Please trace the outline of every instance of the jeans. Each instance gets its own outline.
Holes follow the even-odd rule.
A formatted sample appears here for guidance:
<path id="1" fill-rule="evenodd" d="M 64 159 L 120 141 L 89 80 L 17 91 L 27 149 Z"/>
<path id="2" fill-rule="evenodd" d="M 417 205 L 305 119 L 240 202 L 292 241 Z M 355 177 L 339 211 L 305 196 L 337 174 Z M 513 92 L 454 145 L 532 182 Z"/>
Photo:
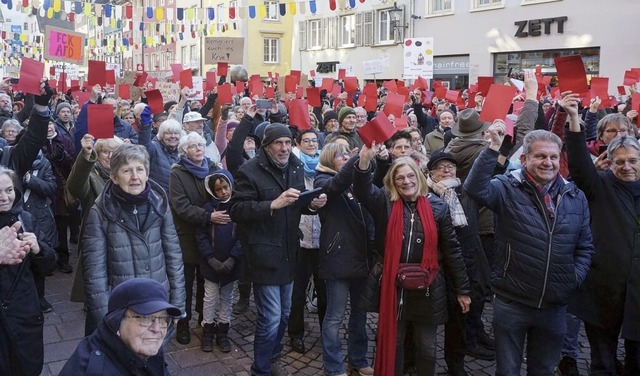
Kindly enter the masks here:
<path id="1" fill-rule="evenodd" d="M 578 339 L 581 323 L 581 319 L 570 313 L 566 313 L 566 332 L 564 341 L 562 349 L 562 357 L 567 356 L 572 358 L 577 359 L 579 355 L 579 346 Z"/>
<path id="2" fill-rule="evenodd" d="M 621 324 L 614 328 L 604 328 L 585 321 L 584 323 L 591 350 L 591 356 L 590 375 L 596 376 L 615 375 L 615 361 L 617 354 L 618 340 Z M 625 376 L 634 376 L 640 374 L 640 341 L 635 341 L 625 340 Z"/>
<path id="3" fill-rule="evenodd" d="M 436 357 L 436 341 L 437 325 L 420 322 L 412 321 L 413 334 L 415 346 L 415 362 L 417 374 L 421 376 L 430 376 L 435 375 Z M 405 338 L 408 321 L 404 320 L 397 321 L 396 349 L 395 370 L 395 376 L 404 376 L 404 346 Z"/>
<path id="4" fill-rule="evenodd" d="M 493 324 L 495 336 L 496 358 L 496 376 L 510 376 L 520 374 L 523 357 L 525 338 L 527 342 L 527 375 L 554 375 L 556 363 L 560 355 L 566 330 L 566 306 L 537 309 L 505 298 L 497 295 L 494 304 L 494 311 Z"/>
<path id="5" fill-rule="evenodd" d="M 252 375 L 257 376 L 269 376 L 272 358 L 279 356 L 283 348 L 282 341 L 287 324 L 291 308 L 292 283 L 281 285 L 264 285 L 253 283 L 254 299 L 258 317 L 256 321 L 256 330 L 254 338 L 254 362 L 251 368 Z"/>
<path id="6" fill-rule="evenodd" d="M 327 299 L 327 309 L 322 327 L 323 361 L 326 374 L 330 376 L 337 375 L 344 373 L 342 346 L 339 331 L 346 311 L 348 298 L 351 309 L 348 326 L 348 353 L 347 357 L 350 365 L 354 368 L 363 368 L 369 366 L 366 358 L 368 347 L 368 339 L 366 331 L 366 312 L 359 308 L 361 298 L 365 283 L 365 279 L 338 279 L 338 280 L 325 280 Z"/>
<path id="7" fill-rule="evenodd" d="M 203 320 L 203 324 L 221 323 L 226 324 L 230 323 L 231 318 L 232 306 L 234 300 L 235 282 L 229 283 L 223 286 L 219 283 L 210 281 L 205 278 L 204 287 Z"/>
<path id="8" fill-rule="evenodd" d="M 298 259 L 292 294 L 291 314 L 289 319 L 288 332 L 290 338 L 295 338 L 302 339 L 304 336 L 304 309 L 306 301 L 306 291 L 311 275 L 314 277 L 314 284 L 317 294 L 317 309 L 320 325 L 322 326 L 326 309 L 326 293 L 324 281 L 318 278 L 318 249 L 309 249 L 301 248 L 298 254 Z"/>

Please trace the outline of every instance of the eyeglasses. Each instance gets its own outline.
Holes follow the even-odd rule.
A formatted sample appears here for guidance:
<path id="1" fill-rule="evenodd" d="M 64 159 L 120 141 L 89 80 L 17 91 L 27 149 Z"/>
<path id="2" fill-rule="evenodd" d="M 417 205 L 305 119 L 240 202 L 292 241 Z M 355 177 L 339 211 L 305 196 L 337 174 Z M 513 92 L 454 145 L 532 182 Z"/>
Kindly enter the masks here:
<path id="1" fill-rule="evenodd" d="M 201 143 L 197 143 L 199 144 L 191 144 L 187 146 L 187 149 L 191 149 L 190 150 L 199 148 L 204 149 L 206 145 L 207 144 Z"/>
<path id="2" fill-rule="evenodd" d="M 416 178 L 416 174 L 412 173 L 411 173 L 405 176 L 399 175 L 401 176 L 396 176 L 394 179 L 396 183 L 401 183 L 408 179 L 413 182 Z"/>
<path id="3" fill-rule="evenodd" d="M 348 157 L 350 156 L 350 153 L 348 152 L 338 152 L 334 154 L 334 158 L 337 159 Z"/>
<path id="4" fill-rule="evenodd" d="M 314 139 L 306 138 L 301 140 L 304 143 L 318 143 L 318 139 Z"/>
<path id="5" fill-rule="evenodd" d="M 631 158 L 629 159 L 622 159 L 613 161 L 614 164 L 619 167 L 623 167 L 627 162 L 631 165 L 634 165 L 638 163 L 639 161 L 639 159 L 635 158 Z"/>
<path id="6" fill-rule="evenodd" d="M 457 166 L 452 164 L 444 164 L 436 167 L 433 169 L 440 171 L 452 170 L 456 170 Z"/>
<path id="7" fill-rule="evenodd" d="M 141 315 L 129 315 L 125 318 L 131 319 L 135 319 L 143 327 L 149 327 L 153 325 L 153 324 L 157 322 L 160 328 L 167 328 L 172 321 L 172 317 L 165 315 L 161 316 Z"/>

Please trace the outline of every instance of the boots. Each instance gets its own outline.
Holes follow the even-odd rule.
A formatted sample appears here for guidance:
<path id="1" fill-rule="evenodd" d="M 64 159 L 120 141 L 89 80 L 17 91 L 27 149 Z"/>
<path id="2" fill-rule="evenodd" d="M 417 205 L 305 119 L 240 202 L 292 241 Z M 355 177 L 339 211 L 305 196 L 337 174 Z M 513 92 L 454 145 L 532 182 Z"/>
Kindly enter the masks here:
<path id="1" fill-rule="evenodd" d="M 189 322 L 186 320 L 182 320 L 178 322 L 177 329 L 177 333 L 176 338 L 177 342 L 184 345 L 189 344 L 190 340 L 190 333 Z"/>
<path id="2" fill-rule="evenodd" d="M 70 266 L 69 261 L 69 251 L 64 249 L 56 249 L 56 250 L 58 254 L 58 269 L 62 272 L 68 274 L 72 273 L 74 269 Z"/>
<path id="3" fill-rule="evenodd" d="M 249 300 L 251 292 L 251 282 L 238 282 L 239 299 L 233 308 L 233 313 L 237 315 L 242 314 L 246 311 L 249 305 Z"/>
<path id="4" fill-rule="evenodd" d="M 217 323 L 217 333 L 216 342 L 220 348 L 220 352 L 227 353 L 231 351 L 231 345 L 230 341 L 228 337 L 228 333 L 230 325 L 229 323 Z"/>
<path id="5" fill-rule="evenodd" d="M 204 324 L 203 329 L 203 335 L 201 343 L 201 350 L 204 352 L 213 352 L 213 342 L 216 332 L 217 326 L 214 324 Z"/>

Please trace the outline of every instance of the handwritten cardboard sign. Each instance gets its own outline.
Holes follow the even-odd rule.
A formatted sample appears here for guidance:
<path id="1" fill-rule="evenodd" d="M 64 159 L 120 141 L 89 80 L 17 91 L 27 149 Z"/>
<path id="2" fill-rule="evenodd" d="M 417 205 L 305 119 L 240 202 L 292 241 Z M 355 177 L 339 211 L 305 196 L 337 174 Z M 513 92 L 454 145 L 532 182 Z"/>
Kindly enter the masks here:
<path id="1" fill-rule="evenodd" d="M 84 65 L 84 47 L 86 38 L 84 34 L 79 33 L 46 25 L 45 28 L 45 45 L 44 56 L 46 59 L 66 62 L 74 64 Z"/>
<path id="2" fill-rule="evenodd" d="M 205 40 L 205 64 L 214 64 L 218 62 L 225 62 L 233 64 L 243 64 L 244 38 L 240 37 L 207 37 Z"/>

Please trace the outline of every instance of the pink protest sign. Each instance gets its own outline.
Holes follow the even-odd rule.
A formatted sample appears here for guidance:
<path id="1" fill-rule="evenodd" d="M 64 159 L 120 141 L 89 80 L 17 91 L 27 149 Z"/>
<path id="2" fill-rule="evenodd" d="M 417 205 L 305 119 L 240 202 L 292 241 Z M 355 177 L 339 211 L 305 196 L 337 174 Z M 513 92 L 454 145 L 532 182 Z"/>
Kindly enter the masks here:
<path id="1" fill-rule="evenodd" d="M 66 62 L 70 63 L 84 65 L 84 50 L 85 38 L 84 34 L 78 33 L 71 31 L 50 26 L 45 26 L 45 43 L 44 56 L 46 59 Z"/>

